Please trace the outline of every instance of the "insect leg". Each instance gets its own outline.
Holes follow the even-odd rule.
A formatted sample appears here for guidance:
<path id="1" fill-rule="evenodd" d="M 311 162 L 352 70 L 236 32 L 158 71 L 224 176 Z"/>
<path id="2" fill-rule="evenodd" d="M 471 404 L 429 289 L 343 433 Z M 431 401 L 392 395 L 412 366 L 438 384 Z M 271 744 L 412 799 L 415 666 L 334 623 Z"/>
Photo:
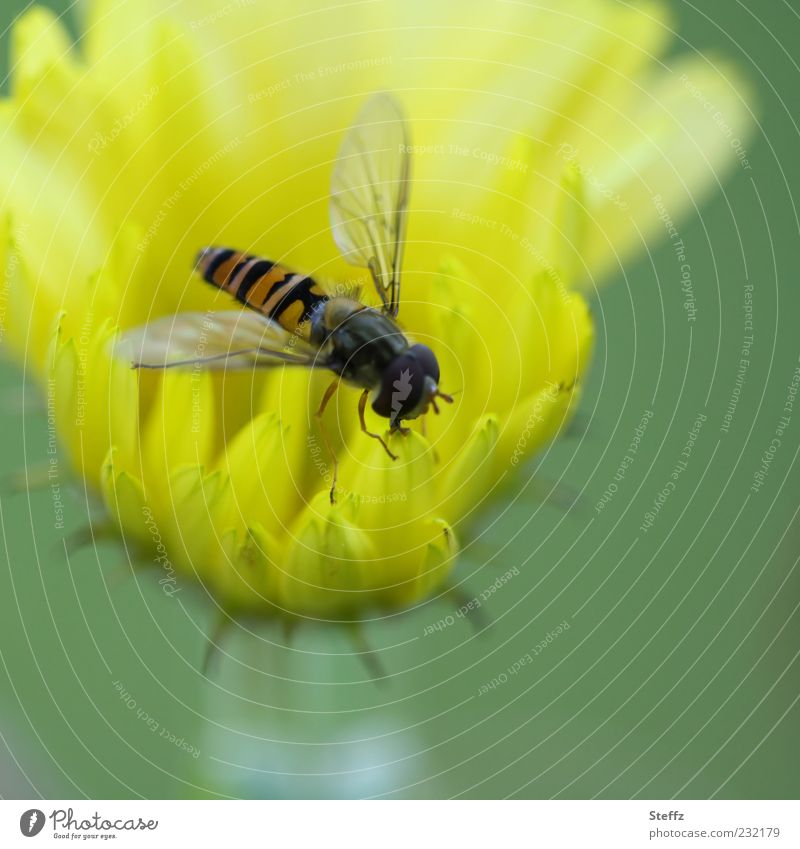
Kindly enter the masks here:
<path id="1" fill-rule="evenodd" d="M 365 411 L 366 405 L 369 395 L 369 390 L 364 390 L 360 398 L 358 407 L 359 413 L 359 418 L 362 432 L 371 437 L 378 440 L 392 460 L 398 460 L 397 455 L 393 454 L 381 436 L 368 430 L 365 421 Z"/>
<path id="2" fill-rule="evenodd" d="M 330 494 L 330 500 L 331 504 L 335 504 L 335 491 L 338 475 L 338 461 L 335 453 L 328 439 L 323 420 L 323 414 L 328 403 L 335 393 L 339 386 L 340 378 L 336 377 L 328 387 L 325 392 L 318 409 L 315 415 L 319 421 L 320 433 L 324 444 L 332 460 L 333 472 Z"/>

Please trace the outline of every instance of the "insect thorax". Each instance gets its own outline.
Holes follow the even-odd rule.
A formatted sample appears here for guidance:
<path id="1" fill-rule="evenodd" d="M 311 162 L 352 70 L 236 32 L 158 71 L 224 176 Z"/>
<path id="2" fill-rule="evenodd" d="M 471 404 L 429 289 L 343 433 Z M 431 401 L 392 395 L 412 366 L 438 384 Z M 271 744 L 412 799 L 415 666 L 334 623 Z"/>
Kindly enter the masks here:
<path id="1" fill-rule="evenodd" d="M 372 389 L 378 385 L 386 368 L 393 359 L 407 349 L 409 344 L 403 333 L 394 321 L 379 310 L 365 306 L 359 302 L 346 298 L 332 298 L 324 307 L 324 322 L 329 335 L 327 341 L 330 346 L 337 366 L 335 370 L 347 381 L 360 387 Z"/>

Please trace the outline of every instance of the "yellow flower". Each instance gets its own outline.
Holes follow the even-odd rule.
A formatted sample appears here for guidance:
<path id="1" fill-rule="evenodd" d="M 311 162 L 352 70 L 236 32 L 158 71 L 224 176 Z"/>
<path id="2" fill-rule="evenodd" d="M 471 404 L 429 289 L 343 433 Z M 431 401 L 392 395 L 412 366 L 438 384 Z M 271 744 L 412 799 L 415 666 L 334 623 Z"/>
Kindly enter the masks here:
<path id="1" fill-rule="evenodd" d="M 594 332 L 580 291 L 664 229 L 664 210 L 674 221 L 736 156 L 714 112 L 730 126 L 748 125 L 735 72 L 698 58 L 661 59 L 669 42 L 669 20 L 658 3 L 631 8 L 602 0 L 558 4 L 553 11 L 511 2 L 281 3 L 187 1 L 163 7 L 153 2 L 85 2 L 85 33 L 77 49 L 51 13 L 33 8 L 14 26 L 12 92 L 0 108 L 0 205 L 2 209 L 3 331 L 7 343 L 50 387 L 59 436 L 76 473 L 100 493 L 120 532 L 178 575 L 198 577 L 227 611 L 350 619 L 370 608 L 399 609 L 444 588 L 472 518 L 524 461 L 555 436 L 575 407 Z M 190 373 L 138 374 L 108 355 L 117 330 L 183 310 L 236 307 L 192 276 L 192 258 L 203 244 L 226 244 L 273 258 L 331 283 L 370 285 L 339 258 L 327 224 L 327 188 L 335 152 L 348 125 L 371 91 L 392 89 L 409 114 L 415 147 L 401 324 L 440 356 L 444 387 L 457 401 L 406 438 L 392 437 L 396 463 L 358 429 L 355 391 L 341 390 L 325 416 L 341 459 L 339 499 L 329 504 L 330 465 L 314 417 L 326 376 L 295 372 L 216 375 Z"/>

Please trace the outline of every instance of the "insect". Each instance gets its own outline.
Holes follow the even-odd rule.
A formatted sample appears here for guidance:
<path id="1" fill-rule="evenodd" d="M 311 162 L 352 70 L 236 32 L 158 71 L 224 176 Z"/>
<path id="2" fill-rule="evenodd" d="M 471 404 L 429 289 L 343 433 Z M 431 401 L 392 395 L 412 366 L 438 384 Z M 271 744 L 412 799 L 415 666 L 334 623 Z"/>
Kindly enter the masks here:
<path id="1" fill-rule="evenodd" d="M 205 281 L 231 294 L 250 310 L 186 313 L 160 319 L 125 333 L 118 343 L 139 368 L 244 369 L 290 365 L 329 370 L 335 375 L 316 410 L 324 443 L 333 460 L 331 503 L 335 500 L 338 463 L 323 426 L 323 412 L 342 381 L 363 390 L 357 405 L 362 432 L 379 441 L 392 459 L 397 459 L 381 435 L 368 430 L 364 416 L 368 400 L 376 414 L 389 419 L 391 432 L 407 433 L 402 423 L 425 414 L 431 406 L 438 415 L 437 398 L 452 404 L 452 397 L 439 389 L 440 369 L 434 352 L 424 344 L 412 344 L 396 322 L 400 304 L 400 279 L 410 182 L 410 150 L 408 129 L 401 109 L 392 95 L 381 93 L 370 98 L 343 140 L 332 173 L 329 212 L 334 240 L 349 264 L 368 269 L 382 305 L 376 309 L 352 297 L 330 296 L 311 278 L 272 261 L 224 247 L 206 247 L 198 253 L 196 267 Z"/>

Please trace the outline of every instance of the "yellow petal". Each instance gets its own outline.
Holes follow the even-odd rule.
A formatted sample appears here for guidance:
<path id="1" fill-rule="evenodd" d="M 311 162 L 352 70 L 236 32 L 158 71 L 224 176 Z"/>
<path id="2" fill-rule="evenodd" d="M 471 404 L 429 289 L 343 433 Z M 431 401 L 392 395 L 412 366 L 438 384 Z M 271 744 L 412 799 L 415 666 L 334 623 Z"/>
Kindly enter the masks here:
<path id="1" fill-rule="evenodd" d="M 229 606 L 239 606 L 245 610 L 252 609 L 254 605 L 261 606 L 265 613 L 275 615 L 281 612 L 276 603 L 279 595 L 280 569 L 278 565 L 283 563 L 284 551 L 273 536 L 258 524 L 253 524 L 244 535 L 233 556 L 236 580 L 229 583 L 227 601 Z"/>
<path id="2" fill-rule="evenodd" d="M 43 76 L 55 69 L 68 68 L 74 72 L 76 70 L 71 58 L 71 40 L 62 23 L 52 11 L 40 6 L 36 6 L 23 13 L 14 23 L 11 40 L 11 63 L 14 70 L 12 92 L 22 100 L 31 98 L 33 87 L 40 82 Z M 38 107 L 43 106 L 41 92 L 37 91 L 35 99 Z M 59 103 L 53 100 L 50 107 L 56 107 Z"/>
<path id="3" fill-rule="evenodd" d="M 0 251 L 8 302 L 6 338 L 51 384 L 56 427 L 84 481 L 99 487 L 123 532 L 152 545 L 156 533 L 176 571 L 197 578 L 229 610 L 342 619 L 412 604 L 443 587 L 458 551 L 456 536 L 495 485 L 551 439 L 573 411 L 592 345 L 592 322 L 585 302 L 569 288 L 582 276 L 596 280 L 614 256 L 636 248 L 636 226 L 649 236 L 665 233 L 656 199 L 675 218 L 738 152 L 714 111 L 743 132 L 748 123 L 734 92 L 694 59 L 657 61 L 669 38 L 668 16 L 660 4 L 572 0 L 555 5 L 474 1 L 361 4 L 357 29 L 336 0 L 297 0 L 288 16 L 284 4 L 232 4 L 222 9 L 216 0 L 93 1 L 79 52 L 50 13 L 31 11 L 16 28 L 14 97 L 0 105 L 0 185 L 18 245 L 12 247 L 7 217 Z M 456 400 L 405 437 L 386 435 L 396 462 L 357 425 L 358 390 L 342 386 L 326 411 L 324 425 L 340 464 L 336 505 L 327 499 L 333 467 L 314 414 L 332 375 L 286 370 L 248 375 L 134 373 L 107 356 L 111 330 L 190 309 L 237 309 L 225 293 L 200 283 L 191 262 L 199 246 L 229 243 L 336 283 L 360 281 L 374 302 L 367 273 L 344 264 L 330 235 L 327 206 L 331 164 L 344 134 L 369 92 L 395 89 L 408 114 L 415 154 L 403 291 L 403 328 L 438 352 L 443 386 Z M 367 410 L 368 428 L 385 436 L 387 423 Z M 689 191 L 671 169 L 677 159 Z"/>
<path id="4" fill-rule="evenodd" d="M 561 179 L 561 194 L 557 201 L 555 234 L 556 244 L 552 249 L 552 255 L 555 266 L 560 272 L 556 277 L 562 296 L 573 286 L 575 281 L 585 277 L 585 261 L 580 253 L 585 243 L 590 223 L 586 203 L 585 180 L 575 163 L 570 163 L 565 169 Z"/>
<path id="5" fill-rule="evenodd" d="M 413 431 L 404 436 L 398 434 L 388 437 L 385 426 L 386 420 L 373 415 L 368 418 L 368 426 L 375 432 L 382 433 L 391 451 L 398 457 L 394 461 L 377 440 L 361 434 L 352 446 L 352 455 L 341 465 L 340 484 L 343 491 L 351 495 L 358 506 L 358 522 L 364 527 L 384 530 L 402 539 L 405 523 L 413 523 L 417 518 L 426 516 L 435 503 L 435 477 L 437 473 L 430 445 L 421 435 Z"/>
<path id="6" fill-rule="evenodd" d="M 326 493 L 320 493 L 309 506 L 299 521 L 279 579 L 279 598 L 286 609 L 304 615 L 330 617 L 348 617 L 374 600 L 376 584 L 381 587 L 382 565 L 371 545 L 369 535 L 348 521 L 346 507 L 329 505 Z"/>
<path id="7" fill-rule="evenodd" d="M 487 500 L 492 498 L 492 490 L 497 482 L 499 474 L 494 454 L 499 435 L 498 421 L 496 415 L 487 415 L 477 422 L 472 435 L 447 470 L 442 487 L 445 497 L 444 504 L 436 508 L 444 515 L 448 516 L 452 523 L 469 522 L 473 517 L 469 514 L 473 509 L 485 506 Z"/>
<path id="8" fill-rule="evenodd" d="M 205 465 L 210 463 L 214 437 L 215 421 L 211 379 L 207 372 L 176 370 L 166 370 L 161 376 L 158 393 L 144 426 L 142 440 L 142 455 L 145 466 L 145 487 L 149 494 L 150 487 L 160 488 L 169 477 L 170 471 L 183 465 Z"/>
<path id="9" fill-rule="evenodd" d="M 458 552 L 458 546 L 454 529 L 443 519 L 433 519 L 426 524 L 426 535 L 429 539 L 426 553 L 413 593 L 408 596 L 408 604 L 425 598 L 443 585 L 455 565 Z"/>
<path id="10" fill-rule="evenodd" d="M 547 445 L 565 425 L 578 406 L 580 391 L 578 387 L 568 387 L 550 382 L 545 388 L 526 399 L 515 409 L 500 434 L 496 450 L 497 463 L 509 463 L 510 470 L 519 468 L 527 459 Z"/>
<path id="11" fill-rule="evenodd" d="M 54 323 L 58 324 L 61 317 L 56 304 L 42 291 L 35 287 L 27 262 L 22 250 L 18 228 L 14 227 L 9 215 L 4 222 L 4 231 L 1 235 L 4 251 L 0 297 L 0 306 L 4 310 L 0 327 L 2 339 L 19 357 L 24 357 L 27 365 L 40 375 L 45 374 L 49 365 L 47 358 L 53 338 Z M 23 231 L 24 239 L 28 239 L 27 231 Z"/>
<path id="12" fill-rule="evenodd" d="M 235 532 L 214 522 L 214 508 L 224 491 L 226 484 L 218 473 L 206 474 L 201 466 L 186 466 L 172 471 L 166 486 L 162 483 L 160 487 L 146 485 L 145 494 L 159 525 L 163 537 L 168 540 L 172 552 L 171 557 L 181 563 L 186 571 L 213 585 L 215 579 L 224 585 L 230 565 L 230 558 L 222 546 L 223 537 Z"/>
<path id="13" fill-rule="evenodd" d="M 81 469 L 81 445 L 79 432 L 75 426 L 75 403 L 76 381 L 78 366 L 77 348 L 74 340 L 70 339 L 58 346 L 54 356 L 53 367 L 49 378 L 47 395 L 48 415 L 53 415 L 55 424 L 58 428 L 59 440 L 66 446 L 73 464 Z"/>
<path id="14" fill-rule="evenodd" d="M 585 274 L 582 282 L 589 285 L 633 252 L 642 250 L 648 242 L 667 237 L 664 213 L 677 225 L 685 214 L 692 212 L 731 167 L 749 168 L 747 146 L 752 127 L 750 87 L 733 66 L 705 57 L 674 60 L 669 70 L 642 81 L 642 91 L 625 119 L 607 137 L 604 147 L 584 145 L 578 157 L 579 165 L 594 177 L 586 188 L 592 221 L 585 249 L 586 267 L 592 279 Z"/>
<path id="15" fill-rule="evenodd" d="M 148 510 L 140 480 L 129 472 L 118 470 L 112 449 L 108 454 L 101 471 L 100 480 L 100 488 L 105 505 L 123 532 L 141 543 L 149 540 L 145 521 Z"/>
<path id="16" fill-rule="evenodd" d="M 217 506 L 216 519 L 224 527 L 242 530 L 259 524 L 277 535 L 284 531 L 296 509 L 297 496 L 292 493 L 288 478 L 292 468 L 284 462 L 282 446 L 286 433 L 274 412 L 255 417 L 231 441 L 217 461 L 217 469 L 228 482 L 224 497 Z"/>

